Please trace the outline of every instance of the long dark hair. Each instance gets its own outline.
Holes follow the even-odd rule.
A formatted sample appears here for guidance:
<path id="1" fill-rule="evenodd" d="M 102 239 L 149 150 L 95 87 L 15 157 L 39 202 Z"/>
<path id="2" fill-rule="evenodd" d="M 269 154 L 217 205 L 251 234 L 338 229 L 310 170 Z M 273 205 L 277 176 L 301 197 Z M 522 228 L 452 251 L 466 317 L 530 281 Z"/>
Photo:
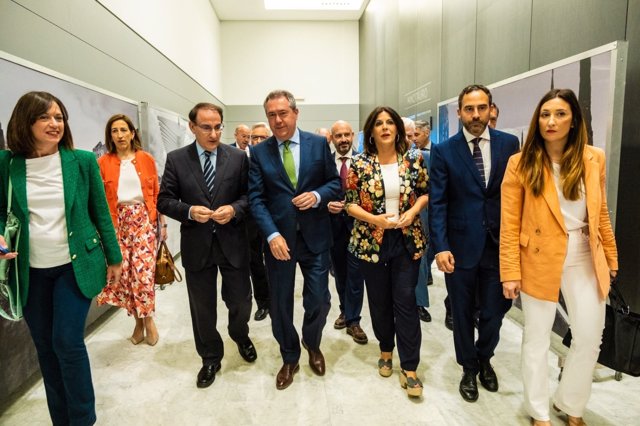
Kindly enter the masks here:
<path id="1" fill-rule="evenodd" d="M 402 155 L 407 151 L 406 140 L 406 134 L 403 121 L 399 114 L 393 109 L 387 106 L 378 106 L 371 112 L 366 120 L 363 131 L 364 131 L 364 149 L 366 153 L 372 155 L 377 154 L 377 148 L 372 137 L 372 132 L 379 114 L 386 112 L 390 115 L 396 127 L 397 135 L 395 143 L 395 151 Z"/>
<path id="2" fill-rule="evenodd" d="M 572 121 L 567 140 L 562 156 L 560 166 L 560 175 L 562 179 L 562 191 L 565 198 L 569 200 L 578 200 L 581 195 L 581 189 L 585 174 L 585 168 L 583 160 L 583 153 L 588 141 L 586 126 L 581 108 L 575 93 L 569 89 L 552 89 L 544 95 L 538 104 L 533 114 L 526 139 L 522 149 L 522 155 L 517 170 L 524 184 L 530 188 L 534 196 L 539 196 L 544 190 L 544 169 L 552 169 L 551 160 L 546 152 L 544 140 L 540 131 L 539 124 L 540 111 L 542 106 L 551 99 L 558 98 L 562 99 L 571 107 Z"/>
<path id="3" fill-rule="evenodd" d="M 68 149 L 73 149 L 73 140 L 70 128 L 68 124 L 68 113 L 63 103 L 57 97 L 47 92 L 33 91 L 25 94 L 19 99 L 14 108 L 7 126 L 7 146 L 14 154 L 18 154 L 28 157 L 32 157 L 36 150 L 35 141 L 31 127 L 37 120 L 40 115 L 47 113 L 53 103 L 58 105 L 63 115 L 64 133 L 58 145 Z"/>

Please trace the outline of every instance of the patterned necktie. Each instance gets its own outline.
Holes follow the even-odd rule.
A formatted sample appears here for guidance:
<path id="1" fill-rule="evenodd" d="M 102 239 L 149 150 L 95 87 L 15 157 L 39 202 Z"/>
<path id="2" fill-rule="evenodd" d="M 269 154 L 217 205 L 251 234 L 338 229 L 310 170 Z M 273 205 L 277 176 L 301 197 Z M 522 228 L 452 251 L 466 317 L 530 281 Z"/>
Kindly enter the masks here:
<path id="1" fill-rule="evenodd" d="M 296 174 L 295 165 L 292 152 L 289 146 L 291 141 L 288 140 L 283 143 L 283 164 L 288 177 L 290 181 L 295 189 L 297 185 L 297 179 Z"/>
<path id="2" fill-rule="evenodd" d="M 482 154 L 479 146 L 480 138 L 476 138 L 472 140 L 473 146 L 473 159 L 475 164 L 478 169 L 483 184 L 486 188 L 486 183 L 484 165 Z"/>
<path id="3" fill-rule="evenodd" d="M 340 170 L 340 176 L 342 184 L 342 189 L 345 190 L 346 188 L 347 174 L 348 176 L 347 161 L 348 157 L 344 156 L 339 158 L 342 162 L 342 164 Z"/>
<path id="4" fill-rule="evenodd" d="M 210 194 L 214 193 L 213 192 L 214 185 L 215 171 L 211 162 L 210 158 L 212 153 L 209 151 L 204 151 L 205 158 L 204 165 L 204 176 L 205 182 L 209 190 Z"/>

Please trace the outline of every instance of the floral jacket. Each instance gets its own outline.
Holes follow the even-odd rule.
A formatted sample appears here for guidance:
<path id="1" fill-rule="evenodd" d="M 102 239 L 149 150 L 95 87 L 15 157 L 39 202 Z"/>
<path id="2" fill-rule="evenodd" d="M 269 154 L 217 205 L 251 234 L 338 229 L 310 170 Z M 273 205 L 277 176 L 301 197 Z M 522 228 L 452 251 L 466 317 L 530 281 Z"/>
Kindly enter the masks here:
<path id="1" fill-rule="evenodd" d="M 366 211 L 376 215 L 386 213 L 384 185 L 380 166 L 377 155 L 371 155 L 364 152 L 353 157 L 347 180 L 345 210 L 351 205 L 358 205 Z M 402 156 L 398 154 L 398 159 L 400 182 L 400 193 L 399 206 L 400 214 L 410 209 L 415 203 L 418 197 L 428 194 L 428 175 L 420 150 L 410 149 Z M 358 258 L 376 264 L 379 260 L 379 253 L 385 230 L 372 224 L 355 219 L 348 250 Z M 419 214 L 416 214 L 412 224 L 402 229 L 407 249 L 413 256 L 414 260 L 420 259 L 426 249 L 427 242 Z"/>

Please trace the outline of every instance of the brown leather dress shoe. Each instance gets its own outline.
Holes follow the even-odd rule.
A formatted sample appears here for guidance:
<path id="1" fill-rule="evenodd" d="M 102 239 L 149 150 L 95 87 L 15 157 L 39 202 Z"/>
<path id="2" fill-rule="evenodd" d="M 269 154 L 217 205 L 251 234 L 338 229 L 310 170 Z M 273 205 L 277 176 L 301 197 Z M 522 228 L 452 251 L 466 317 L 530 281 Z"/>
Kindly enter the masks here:
<path id="1" fill-rule="evenodd" d="M 351 336 L 356 343 L 361 344 L 365 344 L 368 342 L 368 338 L 366 334 L 359 324 L 354 324 L 347 327 L 347 334 Z"/>
<path id="2" fill-rule="evenodd" d="M 340 313 L 339 317 L 335 320 L 334 325 L 334 329 L 339 329 L 337 330 L 343 329 L 347 326 L 346 323 L 346 321 L 344 313 Z"/>
<path id="3" fill-rule="evenodd" d="M 299 364 L 297 363 L 293 364 L 289 364 L 285 363 L 280 370 L 277 375 L 276 380 L 276 387 L 279 391 L 285 389 L 292 384 L 294 375 L 299 371 Z"/>
<path id="4" fill-rule="evenodd" d="M 309 357 L 309 364 L 313 372 L 322 377 L 325 373 L 325 361 L 324 357 L 322 353 L 319 349 L 317 350 L 312 350 L 308 347 L 304 341 L 302 341 L 302 346 L 308 351 Z"/>

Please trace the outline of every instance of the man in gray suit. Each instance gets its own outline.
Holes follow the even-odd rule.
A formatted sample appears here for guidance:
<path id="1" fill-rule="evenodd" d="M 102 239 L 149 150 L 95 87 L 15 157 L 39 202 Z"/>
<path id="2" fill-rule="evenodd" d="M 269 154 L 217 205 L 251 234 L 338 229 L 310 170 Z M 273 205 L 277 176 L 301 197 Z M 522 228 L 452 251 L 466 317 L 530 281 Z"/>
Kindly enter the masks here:
<path id="1" fill-rule="evenodd" d="M 168 154 L 157 205 L 160 212 L 181 222 L 181 257 L 185 271 L 195 343 L 203 364 L 197 376 L 197 387 L 204 388 L 210 386 L 215 379 L 215 374 L 220 370 L 224 349 L 223 341 L 216 328 L 217 317 L 216 302 L 218 268 L 222 276 L 221 294 L 229 311 L 229 335 L 236 342 L 240 354 L 245 361 L 252 362 L 257 358 L 256 350 L 248 336 L 249 330 L 248 323 L 251 311 L 251 288 L 249 278 L 249 248 L 244 218 L 248 209 L 247 191 L 248 185 L 248 158 L 244 152 L 219 142 L 223 127 L 223 112 L 220 107 L 207 103 L 198 103 L 189 114 L 189 127 L 196 137 L 196 142 Z"/>

